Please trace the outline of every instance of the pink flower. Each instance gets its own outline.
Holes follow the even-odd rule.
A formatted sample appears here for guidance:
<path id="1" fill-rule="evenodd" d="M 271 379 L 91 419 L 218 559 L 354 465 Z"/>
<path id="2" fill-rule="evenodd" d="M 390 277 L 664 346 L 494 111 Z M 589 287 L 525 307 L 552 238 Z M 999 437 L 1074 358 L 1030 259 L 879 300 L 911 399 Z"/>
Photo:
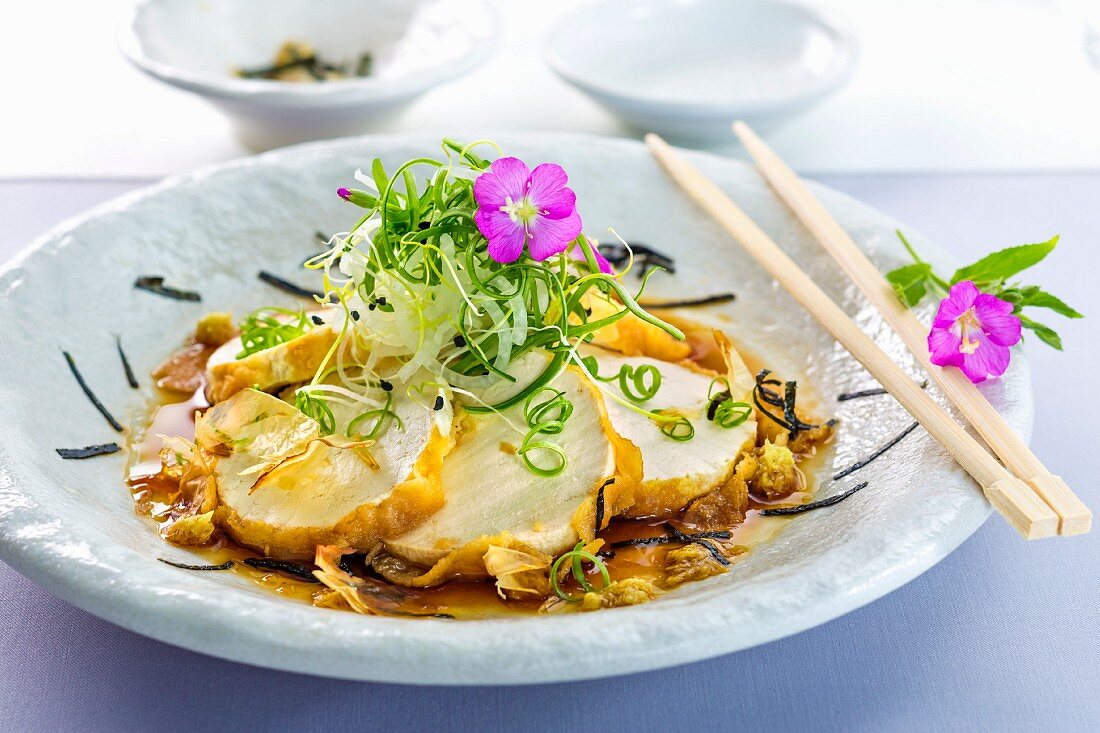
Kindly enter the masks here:
<path id="1" fill-rule="evenodd" d="M 581 220 L 576 211 L 575 193 L 565 185 L 569 179 L 563 169 L 556 164 L 544 163 L 531 170 L 518 158 L 506 157 L 493 162 L 489 171 L 480 175 L 475 182 L 474 195 L 478 205 L 475 220 L 479 230 L 487 238 L 489 255 L 498 262 L 509 263 L 519 258 L 526 246 L 533 260 L 542 261 L 565 250 L 581 232 Z"/>
<path id="2" fill-rule="evenodd" d="M 972 281 L 962 281 L 952 286 L 947 297 L 941 300 L 928 340 L 932 363 L 942 366 L 957 366 L 973 383 L 979 383 L 990 377 L 1000 377 L 1010 362 L 1010 347 L 1021 339 L 1021 323 L 1019 318 L 1012 314 L 1013 305 L 990 294 L 981 293 Z"/>

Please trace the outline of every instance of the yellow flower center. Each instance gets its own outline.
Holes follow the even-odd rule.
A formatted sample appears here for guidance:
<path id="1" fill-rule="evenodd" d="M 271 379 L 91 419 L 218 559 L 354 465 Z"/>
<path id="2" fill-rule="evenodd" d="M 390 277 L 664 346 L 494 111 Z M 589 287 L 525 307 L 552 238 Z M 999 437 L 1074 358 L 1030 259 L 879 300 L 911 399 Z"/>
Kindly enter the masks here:
<path id="1" fill-rule="evenodd" d="M 509 196 L 508 196 L 504 205 L 499 210 L 507 214 L 513 223 L 529 224 L 540 213 L 538 209 L 531 204 L 529 200 L 525 197 L 516 202 Z"/>
<path id="2" fill-rule="evenodd" d="M 981 325 L 977 318 L 973 308 L 970 308 L 957 318 L 956 323 L 961 338 L 960 351 L 964 354 L 971 354 L 975 353 L 981 343 L 980 339 L 970 339 L 971 333 L 981 333 Z"/>

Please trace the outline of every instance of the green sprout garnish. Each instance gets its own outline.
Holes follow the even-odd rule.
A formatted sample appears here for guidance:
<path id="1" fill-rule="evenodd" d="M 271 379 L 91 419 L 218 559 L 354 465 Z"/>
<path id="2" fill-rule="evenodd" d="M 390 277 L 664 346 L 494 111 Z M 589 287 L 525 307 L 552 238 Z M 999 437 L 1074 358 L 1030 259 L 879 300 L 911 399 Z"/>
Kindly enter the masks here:
<path id="1" fill-rule="evenodd" d="M 241 359 L 250 355 L 298 338 L 311 328 L 311 324 L 304 311 L 296 311 L 272 307 L 264 307 L 252 312 L 240 325 L 240 336 L 242 344 L 242 349 L 235 358 Z"/>
<path id="2" fill-rule="evenodd" d="M 579 597 L 572 596 L 561 588 L 558 578 L 558 572 L 563 562 L 567 560 L 571 561 L 571 568 L 574 579 L 586 593 L 599 591 L 587 580 L 583 567 L 583 562 L 590 562 L 599 571 L 604 585 L 600 590 L 606 589 L 611 583 L 610 575 L 605 564 L 599 557 L 584 550 L 585 542 L 582 540 L 571 550 L 558 557 L 551 566 L 550 573 L 550 582 L 553 592 L 561 599 L 571 603 L 578 603 L 584 600 L 583 596 Z"/>
<path id="3" fill-rule="evenodd" d="M 586 369 L 593 379 L 604 382 L 618 381 L 619 390 L 626 398 L 636 403 L 643 403 L 653 398 L 660 390 L 662 376 L 660 370 L 653 364 L 641 364 L 636 367 L 629 364 L 622 364 L 617 374 L 607 377 L 603 377 L 598 374 L 598 362 L 594 356 L 589 356 L 582 359 Z"/>
<path id="4" fill-rule="evenodd" d="M 382 407 L 365 411 L 354 418 L 348 423 L 346 431 L 348 437 L 358 440 L 377 440 L 386 429 L 391 422 L 395 422 L 399 429 L 404 430 L 404 423 L 392 408 L 393 404 L 392 392 L 386 391 L 386 403 Z M 359 429 L 361 425 L 370 424 L 370 429 L 365 431 Z"/>
<path id="5" fill-rule="evenodd" d="M 678 413 L 673 409 L 657 410 L 651 412 L 658 417 L 660 430 L 665 436 L 678 441 L 684 442 L 692 440 L 695 434 L 695 428 L 688 418 Z"/>
<path id="6" fill-rule="evenodd" d="M 573 412 L 574 407 L 563 391 L 545 387 L 528 397 L 524 409 L 524 416 L 529 428 L 517 451 L 526 467 L 535 474 L 545 477 L 555 476 L 564 471 L 568 461 L 567 455 L 558 444 L 540 438 L 542 436 L 557 435 L 563 432 L 566 422 Z M 553 462 L 548 466 L 540 466 L 533 461 L 531 454 L 539 452 L 550 456 Z M 535 402 L 545 391 L 551 391 L 551 396 L 544 400 Z"/>
<path id="7" fill-rule="evenodd" d="M 684 333 L 643 310 L 636 301 L 655 270 L 649 271 L 634 294 L 621 283 L 630 266 L 617 274 L 601 271 L 592 240 L 581 233 L 565 251 L 538 262 L 525 251 L 514 262 L 495 261 L 475 220 L 479 207 L 474 195 L 474 181 L 488 170 L 489 163 L 474 147 L 447 139 L 440 158 L 418 157 L 388 172 L 380 160 L 373 161 L 368 174 L 356 173 L 361 189 L 340 189 L 341 198 L 365 210 L 350 231 L 333 236 L 329 249 L 307 261 L 306 268 L 322 271 L 325 299 L 347 316 L 310 387 L 319 389 L 322 373 L 336 386 L 364 396 L 380 373 L 414 391 L 421 378 L 441 386 L 444 392 L 475 395 L 501 381 L 520 382 L 513 365 L 526 353 L 541 349 L 551 356 L 543 370 L 532 378 L 525 377 L 507 399 L 488 404 L 465 404 L 468 413 L 494 413 L 529 401 L 549 387 L 568 364 L 581 362 L 575 349 L 598 331 L 632 314 L 682 340 Z M 549 422 L 536 430 L 533 424 L 518 452 L 529 469 L 540 475 L 556 475 L 566 466 L 565 450 L 545 439 Z M 660 384 L 656 368 L 619 374 L 620 384 L 631 400 L 646 401 Z M 588 305 L 596 299 L 614 307 L 611 314 L 592 320 Z M 370 422 L 363 416 L 356 429 Z"/>
<path id="8" fill-rule="evenodd" d="M 734 428 L 746 422 L 753 412 L 753 406 L 746 402 L 739 402 L 732 399 L 727 377 L 716 377 L 711 383 L 708 388 L 707 400 L 708 404 L 707 419 L 726 429 Z"/>
<path id="9" fill-rule="evenodd" d="M 336 428 L 335 417 L 331 408 L 324 398 L 312 394 L 310 388 L 299 388 L 295 394 L 295 407 L 303 413 L 317 421 L 320 426 L 320 436 L 334 435 Z"/>

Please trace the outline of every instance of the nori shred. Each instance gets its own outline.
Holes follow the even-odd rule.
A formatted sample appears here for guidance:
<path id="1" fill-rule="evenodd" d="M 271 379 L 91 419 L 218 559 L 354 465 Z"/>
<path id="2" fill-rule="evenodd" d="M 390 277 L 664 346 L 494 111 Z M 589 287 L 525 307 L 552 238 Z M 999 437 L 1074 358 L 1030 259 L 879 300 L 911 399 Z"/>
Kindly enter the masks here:
<path id="1" fill-rule="evenodd" d="M 201 296 L 198 292 L 184 290 L 164 285 L 165 278 L 161 276 L 141 276 L 136 279 L 134 283 L 135 288 L 143 290 L 174 300 L 193 302 L 201 302 Z"/>
<path id="2" fill-rule="evenodd" d="M 597 493 L 595 511 L 595 533 L 598 534 L 602 527 L 605 513 L 605 509 L 604 492 L 606 487 L 614 483 L 616 479 L 613 477 L 604 482 L 599 488 Z"/>
<path id="3" fill-rule="evenodd" d="M 186 570 L 199 571 L 216 571 L 227 570 L 231 568 L 235 565 L 234 561 L 228 560 L 221 564 L 217 565 L 195 565 L 175 562 L 162 558 L 156 558 L 161 562 L 170 566 Z"/>
<path id="4" fill-rule="evenodd" d="M 640 265 L 639 276 L 643 277 L 647 272 L 655 267 L 663 268 L 673 275 L 676 271 L 674 260 L 670 257 L 644 244 L 638 243 L 629 243 L 629 250 L 622 243 L 612 242 L 599 245 L 598 250 L 609 262 L 617 268 L 622 268 L 629 262 L 631 250 L 633 253 L 635 262 Z"/>
<path id="5" fill-rule="evenodd" d="M 900 433 L 885 444 L 876 450 L 869 456 L 834 474 L 833 480 L 838 480 L 847 476 L 865 467 L 898 444 L 914 430 L 919 426 L 919 422 L 913 422 Z"/>
<path id="6" fill-rule="evenodd" d="M 641 546 L 659 544 L 666 544 L 678 542 L 687 544 L 706 539 L 729 539 L 733 536 L 730 531 L 725 530 L 713 531 L 706 531 L 695 533 L 685 533 L 666 523 L 662 525 L 667 534 L 654 537 L 629 539 L 611 544 L 611 548 L 615 549 L 634 546 Z"/>
<path id="7" fill-rule="evenodd" d="M 139 385 L 126 355 L 123 349 L 120 335 L 116 335 L 116 343 L 117 349 L 124 371 L 129 386 L 134 389 L 138 389 Z"/>
<path id="8" fill-rule="evenodd" d="M 309 290 L 281 278 L 269 272 L 261 270 L 258 274 L 259 279 L 287 293 L 300 297 L 313 299 L 315 298 L 320 299 L 324 298 L 324 294 L 316 291 Z"/>
<path id="9" fill-rule="evenodd" d="M 64 459 L 85 459 L 97 456 L 111 454 L 121 451 L 119 444 L 111 443 L 92 445 L 81 448 L 59 448 L 55 449 L 59 456 Z"/>
<path id="10" fill-rule="evenodd" d="M 771 371 L 763 368 L 755 377 L 756 385 L 753 391 L 753 399 L 756 406 L 763 414 L 782 427 L 788 430 L 790 440 L 794 440 L 799 432 L 820 427 L 819 425 L 805 423 L 798 418 L 795 410 L 797 394 L 797 382 L 788 380 L 785 384 L 776 379 L 767 379 Z M 766 409 L 760 402 L 782 409 L 783 413 L 782 418 Z M 784 395 L 782 396 L 767 386 L 784 384 Z"/>
<path id="11" fill-rule="evenodd" d="M 669 523 L 663 523 L 662 526 L 669 534 L 673 541 L 683 542 L 685 545 L 692 544 L 697 544 L 705 548 L 714 559 L 721 564 L 727 566 L 731 564 L 730 562 L 713 543 L 708 540 L 705 536 L 714 533 L 699 533 L 692 535 L 686 534 Z M 726 532 L 727 537 L 730 536 L 730 532 Z"/>
<path id="12" fill-rule="evenodd" d="M 82 376 L 73 358 L 69 352 L 63 351 L 63 355 L 74 377 L 86 396 L 93 405 L 108 422 L 115 431 L 120 433 L 124 430 L 122 426 L 99 400 L 89 387 Z"/>
<path id="13" fill-rule="evenodd" d="M 759 513 L 763 516 L 782 516 L 798 514 L 808 511 L 834 505 L 842 501 L 867 486 L 868 482 L 864 481 L 834 496 L 823 499 L 806 504 L 794 506 L 771 509 L 764 509 Z"/>
<path id="14" fill-rule="evenodd" d="M 271 558 L 248 558 L 243 561 L 246 565 L 254 568 L 264 570 L 274 570 L 292 576 L 297 580 L 312 583 L 321 583 L 313 574 L 311 570 L 304 566 L 294 563 Z"/>
<path id="15" fill-rule="evenodd" d="M 721 293 L 694 299 L 689 299 L 669 301 L 640 301 L 639 305 L 644 308 L 649 309 L 665 309 L 678 308 L 699 307 L 735 301 L 736 297 L 735 293 L 729 292 L 727 293 Z"/>
<path id="16" fill-rule="evenodd" d="M 890 394 L 887 390 L 882 387 L 843 393 L 837 395 L 837 401 L 842 402 L 867 397 Z M 923 390 L 928 387 L 928 380 L 923 380 L 920 385 Z"/>

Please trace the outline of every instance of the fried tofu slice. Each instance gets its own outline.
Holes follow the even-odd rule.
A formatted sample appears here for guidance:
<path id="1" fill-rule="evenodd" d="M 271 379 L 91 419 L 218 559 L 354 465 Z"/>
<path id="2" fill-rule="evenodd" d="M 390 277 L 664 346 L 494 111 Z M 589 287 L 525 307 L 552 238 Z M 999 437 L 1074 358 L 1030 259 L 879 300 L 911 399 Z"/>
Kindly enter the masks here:
<path id="1" fill-rule="evenodd" d="M 707 417 L 711 387 L 716 375 L 688 363 L 670 363 L 644 356 L 624 356 L 596 347 L 581 349 L 582 356 L 595 358 L 601 380 L 619 374 L 624 367 L 633 370 L 647 365 L 661 371 L 660 386 L 655 395 L 643 403 L 634 402 L 620 387 L 619 380 L 611 379 L 603 385 L 614 397 L 606 400 L 609 417 L 614 428 L 642 452 L 643 480 L 635 492 L 635 504 L 626 512 L 630 516 L 666 516 L 680 511 L 695 499 L 711 492 L 728 481 L 742 455 L 754 447 L 757 428 L 751 406 L 751 388 L 746 389 L 747 370 L 727 341 L 719 346 L 736 361 L 727 376 L 734 399 L 745 403 L 746 420 L 736 427 L 726 428 Z M 628 405 L 634 405 L 644 410 L 670 410 L 687 418 L 695 429 L 691 440 L 677 440 L 663 433 L 658 422 Z"/>
<path id="2" fill-rule="evenodd" d="M 445 498 L 444 507 L 412 531 L 385 541 L 387 552 L 412 564 L 431 569 L 419 575 L 406 572 L 397 582 L 419 586 L 432 585 L 451 577 L 486 577 L 486 560 L 501 556 L 497 548 L 512 549 L 538 557 L 555 556 L 581 540 L 594 537 L 598 513 L 603 524 L 629 506 L 641 469 L 638 451 L 612 429 L 600 394 L 578 369 L 567 368 L 552 382 L 551 389 L 563 391 L 573 407 L 561 433 L 544 437 L 562 447 L 568 461 L 557 476 L 541 476 L 528 469 L 516 449 L 522 441 L 526 424 L 523 402 L 503 410 L 500 414 L 468 414 L 462 418 L 455 449 L 444 458 L 441 481 Z M 548 360 L 544 351 L 527 353 L 511 370 L 521 381 L 542 373 Z M 537 466 L 548 457 L 535 453 L 530 456 Z M 492 395 L 482 397 L 492 403 Z"/>
<path id="3" fill-rule="evenodd" d="M 392 408 L 398 417 L 377 442 L 369 446 L 338 438 L 321 436 L 319 424 L 285 401 L 250 388 L 210 408 L 196 423 L 196 443 L 213 458 L 213 475 L 217 485 L 218 507 L 214 514 L 218 525 L 238 542 L 277 558 L 312 559 L 319 544 L 369 548 L 384 537 L 398 535 L 417 525 L 443 504 L 440 476 L 443 455 L 452 447 L 450 424 L 450 407 L 437 412 L 406 393 L 396 395 Z"/>
<path id="4" fill-rule="evenodd" d="M 317 317 L 324 322 L 312 328 L 300 337 L 238 359 L 242 346 L 241 338 L 237 336 L 227 341 L 211 354 L 206 367 L 207 399 L 213 404 L 226 400 L 242 390 L 252 387 L 264 391 L 273 391 L 285 386 L 306 381 L 312 378 L 339 336 L 339 327 L 331 322 L 332 314 L 331 310 L 318 312 Z"/>

